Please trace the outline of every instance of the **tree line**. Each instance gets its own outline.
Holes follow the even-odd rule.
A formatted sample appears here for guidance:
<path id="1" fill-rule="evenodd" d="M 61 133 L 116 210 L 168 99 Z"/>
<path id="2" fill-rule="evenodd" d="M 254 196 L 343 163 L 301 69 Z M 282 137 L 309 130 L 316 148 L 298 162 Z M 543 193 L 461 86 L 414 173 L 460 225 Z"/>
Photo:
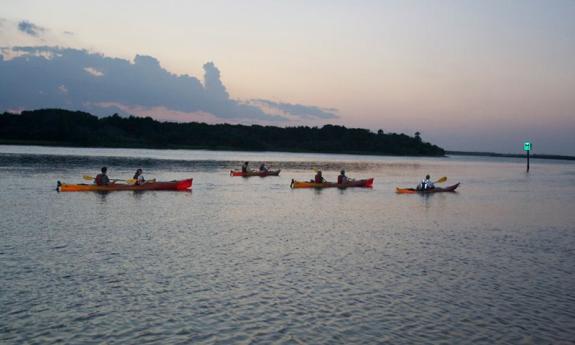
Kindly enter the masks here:
<path id="1" fill-rule="evenodd" d="M 371 154 L 421 156 L 442 156 L 446 154 L 442 148 L 422 141 L 418 132 L 413 137 L 403 134 L 385 133 L 380 129 L 376 134 L 367 129 L 355 128 L 333 125 L 325 125 L 321 128 L 304 126 L 282 128 L 274 126 L 220 124 L 163 122 L 155 120 L 150 117 L 122 117 L 116 114 L 100 118 L 85 112 L 56 109 L 41 109 L 32 111 L 23 111 L 20 115 L 7 112 L 0 115 L 0 141 L 7 143 L 58 145 L 92 147 L 133 147 L 207 149 L 269 151 Z"/>

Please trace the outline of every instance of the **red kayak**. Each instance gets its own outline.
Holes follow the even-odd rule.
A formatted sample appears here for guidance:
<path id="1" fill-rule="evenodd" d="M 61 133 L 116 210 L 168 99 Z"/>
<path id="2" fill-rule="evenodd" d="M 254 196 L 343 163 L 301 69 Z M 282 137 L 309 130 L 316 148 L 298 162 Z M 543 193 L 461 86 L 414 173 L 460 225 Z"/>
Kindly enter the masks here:
<path id="1" fill-rule="evenodd" d="M 261 177 L 272 176 L 279 176 L 279 174 L 281 170 L 276 170 L 260 171 L 254 170 L 246 172 L 244 172 L 236 170 L 232 170 L 231 172 L 230 170 L 230 176 L 237 176 L 246 177 L 257 176 Z"/>
<path id="2" fill-rule="evenodd" d="M 436 187 L 432 189 L 424 190 L 418 190 L 414 188 L 396 188 L 396 193 L 401 194 L 427 194 L 445 192 L 455 192 L 455 191 L 460 184 L 461 183 L 457 183 L 457 184 L 443 188 L 439 187 Z"/>
<path id="3" fill-rule="evenodd" d="M 112 183 L 107 185 L 85 184 L 67 184 L 58 182 L 58 190 L 62 192 L 91 191 L 146 191 L 150 190 L 163 191 L 181 191 L 191 189 L 193 178 L 183 180 L 164 182 L 147 182 L 141 185 L 121 183 Z"/>

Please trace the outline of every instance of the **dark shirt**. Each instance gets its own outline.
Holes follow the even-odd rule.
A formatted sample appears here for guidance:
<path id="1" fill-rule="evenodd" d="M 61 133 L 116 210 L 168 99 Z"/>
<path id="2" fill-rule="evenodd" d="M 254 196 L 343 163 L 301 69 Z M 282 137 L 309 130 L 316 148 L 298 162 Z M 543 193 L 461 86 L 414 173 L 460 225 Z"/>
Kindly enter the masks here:
<path id="1" fill-rule="evenodd" d="M 316 174 L 314 180 L 315 183 L 322 183 L 324 182 L 324 178 L 319 174 Z"/>
<path id="2" fill-rule="evenodd" d="M 107 175 L 103 174 L 98 174 L 95 179 L 95 184 L 98 185 L 106 185 L 110 183 L 110 181 Z"/>

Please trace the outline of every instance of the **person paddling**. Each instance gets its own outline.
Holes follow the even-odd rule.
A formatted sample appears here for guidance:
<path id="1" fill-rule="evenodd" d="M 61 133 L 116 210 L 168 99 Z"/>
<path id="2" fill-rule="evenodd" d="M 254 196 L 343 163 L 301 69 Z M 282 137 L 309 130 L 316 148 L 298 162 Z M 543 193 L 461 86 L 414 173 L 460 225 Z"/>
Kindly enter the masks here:
<path id="1" fill-rule="evenodd" d="M 345 174 L 345 170 L 341 170 L 340 173 L 340 174 L 337 179 L 337 183 L 340 184 L 348 183 L 349 179 Z"/>
<path id="2" fill-rule="evenodd" d="M 249 162 L 246 161 L 243 165 L 242 164 L 241 170 L 243 173 L 247 173 L 248 171 L 248 166 Z"/>
<path id="3" fill-rule="evenodd" d="M 262 172 L 267 172 L 268 170 L 267 165 L 266 167 L 265 163 L 261 163 L 260 168 L 259 166 L 259 171 Z"/>
<path id="4" fill-rule="evenodd" d="M 101 173 L 97 175 L 95 179 L 94 178 L 94 183 L 97 185 L 106 185 L 110 184 L 110 180 L 108 176 L 107 175 L 107 167 L 102 167 L 101 169 Z"/>
<path id="5" fill-rule="evenodd" d="M 321 183 L 325 182 L 325 180 L 322 175 L 322 171 L 320 170 L 318 170 L 314 178 L 314 182 L 317 183 Z"/>
<path id="6" fill-rule="evenodd" d="M 137 169 L 133 177 L 133 180 L 135 180 L 135 184 L 138 185 L 142 185 L 146 182 L 143 175 L 142 176 L 143 171 L 140 167 L 139 169 Z"/>
<path id="7" fill-rule="evenodd" d="M 433 189 L 435 188 L 434 184 L 430 179 L 430 175 L 426 175 L 425 179 L 418 185 L 416 189 L 419 190 L 428 190 Z"/>

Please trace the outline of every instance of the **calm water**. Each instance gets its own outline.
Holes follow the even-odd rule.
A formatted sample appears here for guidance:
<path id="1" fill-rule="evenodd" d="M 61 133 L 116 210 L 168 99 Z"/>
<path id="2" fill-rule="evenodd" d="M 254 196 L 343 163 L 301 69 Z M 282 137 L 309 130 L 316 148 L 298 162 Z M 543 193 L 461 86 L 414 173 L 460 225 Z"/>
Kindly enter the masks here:
<path id="1" fill-rule="evenodd" d="M 233 344 L 372 344 L 454 343 L 567 344 L 575 343 L 575 163 L 534 160 L 530 174 L 525 174 L 523 160 L 458 157 L 439 159 L 272 153 L 47 148 L 0 146 L 0 343 Z M 193 192 L 56 193 L 56 181 L 81 182 L 82 175 L 95 175 L 103 164 L 108 166 L 111 177 L 128 178 L 141 166 L 146 177 L 164 180 L 194 177 Z M 334 179 L 342 166 L 354 177 L 375 177 L 374 189 L 322 190 L 289 190 L 290 179 L 311 179 L 314 168 L 322 168 L 326 177 Z M 412 186 L 426 174 L 449 177 L 446 185 L 462 181 L 459 193 L 423 196 L 394 194 L 395 186 Z M 243 160 L 264 161 L 283 171 L 279 177 L 244 179 L 228 175 Z"/>

